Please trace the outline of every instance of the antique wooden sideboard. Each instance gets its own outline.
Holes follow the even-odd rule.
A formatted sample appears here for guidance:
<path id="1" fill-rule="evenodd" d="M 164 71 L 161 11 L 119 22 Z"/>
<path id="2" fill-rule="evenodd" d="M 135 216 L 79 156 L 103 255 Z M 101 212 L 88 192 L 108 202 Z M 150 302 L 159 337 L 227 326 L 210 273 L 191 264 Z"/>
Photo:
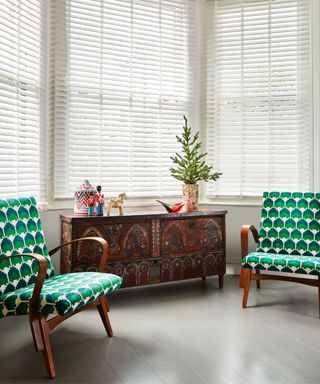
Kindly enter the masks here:
<path id="1" fill-rule="evenodd" d="M 123 276 L 123 287 L 128 287 L 200 277 L 204 279 L 208 276 L 219 275 L 219 287 L 223 288 L 223 277 L 226 271 L 225 242 L 225 221 L 226 211 L 198 211 L 200 212 L 169 214 L 136 214 L 120 216 L 97 216 L 61 215 L 62 242 L 65 243 L 74 239 L 89 236 L 101 236 L 109 242 L 109 257 L 104 271 Z M 61 273 L 81 271 L 96 271 L 101 250 L 94 242 L 84 241 L 79 243 L 65 247 L 61 255 Z"/>

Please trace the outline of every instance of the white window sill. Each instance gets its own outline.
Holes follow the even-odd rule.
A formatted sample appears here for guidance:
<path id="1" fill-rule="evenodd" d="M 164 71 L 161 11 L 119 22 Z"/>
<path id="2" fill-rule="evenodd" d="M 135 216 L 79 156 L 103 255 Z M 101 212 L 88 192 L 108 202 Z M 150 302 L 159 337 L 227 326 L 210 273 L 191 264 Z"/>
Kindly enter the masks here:
<path id="1" fill-rule="evenodd" d="M 129 198 L 124 202 L 124 206 L 128 208 L 137 208 L 141 207 L 145 210 L 152 209 L 159 208 L 162 212 L 162 208 L 160 204 L 156 202 L 157 197 L 153 198 Z M 47 203 L 47 205 L 43 207 L 43 210 L 73 210 L 74 206 L 74 199 L 56 199 Z M 175 203 L 183 199 L 180 197 L 162 197 L 158 199 L 170 203 Z"/>
<path id="2" fill-rule="evenodd" d="M 245 197 L 241 198 L 237 197 L 223 197 L 219 196 L 221 197 L 209 198 L 211 197 L 206 197 L 200 200 L 202 205 L 233 206 L 246 206 L 261 207 L 262 203 L 262 197 Z"/>
<path id="3" fill-rule="evenodd" d="M 216 206 L 244 206 L 261 207 L 262 201 L 262 197 L 252 198 L 218 197 L 216 198 L 206 198 L 200 199 L 200 205 L 208 208 Z M 154 210 L 159 208 L 159 212 L 164 209 L 156 201 L 157 198 L 130 198 L 125 201 L 125 207 L 130 208 L 142 208 L 147 211 L 150 210 Z M 41 210 L 73 210 L 73 199 L 56 199 L 40 207 Z M 177 197 L 163 197 L 159 198 L 159 199 L 169 203 L 175 203 L 183 199 L 180 195 Z"/>

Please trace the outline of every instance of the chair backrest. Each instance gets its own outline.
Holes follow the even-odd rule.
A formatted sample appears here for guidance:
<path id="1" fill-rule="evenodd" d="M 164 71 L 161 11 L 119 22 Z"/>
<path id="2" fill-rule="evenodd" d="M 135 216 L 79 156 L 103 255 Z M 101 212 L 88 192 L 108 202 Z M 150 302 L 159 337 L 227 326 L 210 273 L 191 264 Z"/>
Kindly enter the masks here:
<path id="1" fill-rule="evenodd" d="M 260 223 L 259 236 L 259 241 L 257 247 L 258 252 L 296 255 L 301 256 L 320 256 L 320 193 L 314 193 L 308 192 L 304 193 L 298 192 L 264 192 L 263 197 L 263 205 Z"/>
<path id="2" fill-rule="evenodd" d="M 38 210 L 36 206 L 36 201 L 34 197 L 22 197 L 18 198 L 0 199 L 0 295 L 14 290 L 23 286 L 31 284 L 35 282 L 38 270 L 38 264 L 35 259 L 27 258 L 20 256 L 8 259 L 4 256 L 18 255 L 22 253 L 35 253 L 45 256 L 48 260 L 47 278 L 56 275 L 50 259 L 42 230 L 42 226 Z"/>

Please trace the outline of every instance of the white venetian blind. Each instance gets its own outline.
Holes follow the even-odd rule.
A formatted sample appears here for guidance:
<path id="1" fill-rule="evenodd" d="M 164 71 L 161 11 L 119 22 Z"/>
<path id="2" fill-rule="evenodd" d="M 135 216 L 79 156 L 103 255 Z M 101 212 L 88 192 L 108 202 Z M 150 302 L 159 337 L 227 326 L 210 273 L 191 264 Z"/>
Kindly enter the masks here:
<path id="1" fill-rule="evenodd" d="M 43 59 L 42 32 L 43 12 L 41 0 L 8 0 L 0 2 L 0 138 L 0 197 L 8 197 L 26 195 L 35 195 L 41 203 L 45 201 L 45 177 L 44 173 L 45 165 L 44 155 L 45 157 L 44 139 L 42 129 L 42 93 Z"/>
<path id="2" fill-rule="evenodd" d="M 310 18 L 311 0 L 209 0 L 208 4 L 207 67 L 208 78 L 207 87 L 207 149 L 210 155 L 210 159 L 223 174 L 220 181 L 208 187 L 207 195 L 244 196 L 260 195 L 265 190 L 308 190 L 312 188 L 311 160 L 312 156 L 312 97 L 311 76 L 312 72 Z"/>
<path id="3" fill-rule="evenodd" d="M 71 197 L 75 188 L 85 179 L 89 179 L 93 185 L 101 184 L 105 193 L 110 196 L 123 192 L 135 197 L 181 194 L 181 185 L 169 175 L 170 157 L 178 148 L 175 137 L 182 130 L 183 114 L 190 114 L 193 107 L 193 60 L 195 8 L 195 0 L 63 0 L 55 3 L 56 42 L 55 81 L 55 198 Z"/>

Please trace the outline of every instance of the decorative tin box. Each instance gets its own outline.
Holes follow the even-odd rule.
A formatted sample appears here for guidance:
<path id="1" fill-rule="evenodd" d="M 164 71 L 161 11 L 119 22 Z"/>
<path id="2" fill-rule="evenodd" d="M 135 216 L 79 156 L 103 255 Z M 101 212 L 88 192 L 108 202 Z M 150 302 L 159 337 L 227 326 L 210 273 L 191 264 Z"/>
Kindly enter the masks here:
<path id="1" fill-rule="evenodd" d="M 96 193 L 96 189 L 90 184 L 89 180 L 84 180 L 84 182 L 75 190 L 74 199 L 74 213 L 76 214 L 80 214 L 84 215 L 88 214 L 88 207 L 87 202 L 90 197 L 94 197 L 95 198 Z"/>

